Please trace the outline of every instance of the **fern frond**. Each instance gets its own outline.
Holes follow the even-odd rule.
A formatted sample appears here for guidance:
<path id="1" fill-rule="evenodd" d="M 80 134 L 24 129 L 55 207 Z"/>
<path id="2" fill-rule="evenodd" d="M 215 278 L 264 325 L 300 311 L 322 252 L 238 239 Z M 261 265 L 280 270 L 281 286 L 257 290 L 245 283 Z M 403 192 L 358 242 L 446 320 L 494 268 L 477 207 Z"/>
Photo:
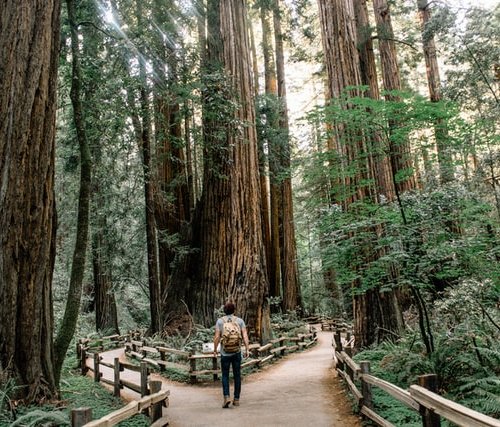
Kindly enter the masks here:
<path id="1" fill-rule="evenodd" d="M 46 426 L 69 426 L 70 424 L 67 415 L 63 413 L 56 411 L 48 412 L 37 409 L 29 412 L 20 417 L 15 421 L 11 425 L 11 427 L 34 427 L 43 425 Z"/>

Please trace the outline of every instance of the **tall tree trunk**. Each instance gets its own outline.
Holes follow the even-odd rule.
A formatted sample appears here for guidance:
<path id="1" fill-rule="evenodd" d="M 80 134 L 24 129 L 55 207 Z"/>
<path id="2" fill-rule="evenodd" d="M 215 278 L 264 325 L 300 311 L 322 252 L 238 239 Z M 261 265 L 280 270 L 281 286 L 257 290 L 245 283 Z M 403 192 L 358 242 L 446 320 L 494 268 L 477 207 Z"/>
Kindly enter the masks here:
<path id="1" fill-rule="evenodd" d="M 368 10 L 366 0 L 354 0 L 354 8 L 356 21 L 358 42 L 357 43 L 359 53 L 360 63 L 361 80 L 362 84 L 369 87 L 368 96 L 373 99 L 380 99 L 380 95 L 376 65 L 371 32 L 370 27 Z M 391 168 L 390 161 L 386 154 L 383 144 L 383 139 L 379 132 L 375 130 L 365 137 L 371 142 L 370 156 L 373 172 L 376 182 L 376 200 L 380 202 L 380 195 L 384 196 L 386 200 L 390 202 L 394 199 L 395 193 L 393 181 L 391 174 Z"/>
<path id="2" fill-rule="evenodd" d="M 16 396 L 29 402 L 57 397 L 57 385 L 54 372 L 52 293 L 52 279 L 55 255 L 56 220 L 54 186 L 54 168 L 57 67 L 58 63 L 60 2 L 56 0 L 35 3 L 23 0 L 3 1 L 0 11 L 0 117 L 0 346 L 0 369 L 17 382 Z"/>
<path id="3" fill-rule="evenodd" d="M 352 14 L 353 8 L 351 0 L 319 0 L 320 19 L 327 77 L 326 98 L 330 100 L 340 98 L 348 87 L 355 87 L 349 90 L 348 96 L 361 96 L 360 91 L 356 87 L 361 85 L 361 78 L 358 53 L 356 46 L 357 38 Z M 334 130 L 330 150 L 335 151 L 339 157 L 341 172 L 341 181 L 338 185 L 336 199 L 344 208 L 348 208 L 354 201 L 361 200 L 371 192 L 367 186 L 358 185 L 369 178 L 370 170 L 363 157 L 366 152 L 363 136 L 347 129 L 345 123 L 336 122 L 333 126 Z M 356 174 L 349 172 L 356 165 Z"/>
<path id="4" fill-rule="evenodd" d="M 281 269 L 283 292 L 283 309 L 288 310 L 302 309 L 302 304 L 299 279 L 293 212 L 293 205 L 291 179 L 291 168 L 288 111 L 287 106 L 285 72 L 283 37 L 281 26 L 281 15 L 279 5 L 279 0 L 274 0 L 273 19 L 276 53 L 276 63 L 278 90 L 280 134 L 282 138 L 279 151 L 280 189 L 281 202 L 279 219 L 280 239 Z"/>
<path id="5" fill-rule="evenodd" d="M 356 46 L 357 34 L 353 25 L 354 9 L 351 0 L 319 0 L 320 18 L 328 79 L 327 91 L 331 98 L 339 98 L 347 86 L 359 86 L 361 82 L 361 70 Z M 402 324 L 402 318 L 396 294 L 389 292 L 387 296 L 375 288 L 361 294 L 355 291 L 353 301 L 354 326 L 357 345 L 361 347 L 371 344 L 375 339 L 375 330 L 387 327 L 390 331 L 399 332 Z M 337 123 L 336 128 L 336 149 L 341 155 L 342 166 L 346 170 L 352 168 L 354 164 L 357 171 L 356 176 L 350 176 L 346 174 L 343 178 L 343 183 L 347 188 L 347 192 L 339 201 L 347 212 L 351 207 L 352 203 L 366 199 L 373 199 L 373 194 L 370 187 L 362 187 L 360 183 L 371 177 L 372 169 L 371 164 L 362 158 L 366 155 L 365 136 L 351 130 L 342 123 Z M 367 263 L 371 261 L 370 248 L 365 248 L 363 256 Z M 355 280 L 352 287 L 356 290 L 361 284 Z M 359 89 L 352 89 L 351 95 L 359 95 Z"/>
<path id="6" fill-rule="evenodd" d="M 251 44 L 252 58 L 252 67 L 254 79 L 254 94 L 256 102 L 256 112 L 258 147 L 259 169 L 261 198 L 262 204 L 261 215 L 263 239 L 266 257 L 266 261 L 270 292 L 270 296 L 275 296 L 273 293 L 273 281 L 274 277 L 272 267 L 272 258 L 270 211 L 269 168 L 268 158 L 265 145 L 266 141 L 264 135 L 259 131 L 258 124 L 262 122 L 263 114 L 260 110 L 259 100 L 260 96 L 259 79 L 259 71 L 256 45 L 252 22 L 249 19 L 249 35 Z M 263 43 L 269 44 L 269 35 L 266 37 L 263 33 Z M 269 64 L 266 65 L 266 60 L 264 60 L 265 74 Z"/>
<path id="7" fill-rule="evenodd" d="M 431 16 L 429 0 L 417 0 L 419 15 L 421 26 L 423 47 L 429 92 L 431 102 L 441 102 L 440 77 L 435 43 L 433 33 L 428 27 Z M 448 147 L 447 148 L 448 134 L 446 124 L 443 120 L 437 119 L 434 125 L 435 130 L 434 132 L 435 136 L 441 183 L 445 184 L 454 181 L 453 159 Z"/>
<path id="8" fill-rule="evenodd" d="M 74 122 L 80 153 L 80 184 L 77 223 L 76 238 L 72 262 L 69 290 L 63 318 L 54 343 L 55 353 L 55 371 L 56 381 L 59 382 L 63 362 L 75 331 L 79 313 L 88 244 L 89 230 L 89 217 L 91 182 L 91 172 L 92 168 L 90 150 L 86 133 L 82 103 L 82 91 L 81 86 L 83 81 L 80 60 L 79 35 L 77 25 L 77 12 L 75 2 L 71 0 L 66 0 L 71 35 L 72 73 L 70 97 L 72 102 Z"/>
<path id="9" fill-rule="evenodd" d="M 82 72 L 95 77 L 86 83 L 83 89 L 83 103 L 86 107 L 85 112 L 85 121 L 93 165 L 90 216 L 91 252 L 93 277 L 92 284 L 84 287 L 84 294 L 88 299 L 88 305 L 81 309 L 95 312 L 95 323 L 97 332 L 104 332 L 119 333 L 117 310 L 112 278 L 112 259 L 113 255 L 109 236 L 113 233 L 113 225 L 109 223 L 106 202 L 110 193 L 108 174 L 104 152 L 105 147 L 102 141 L 102 132 L 103 114 L 100 108 L 87 108 L 98 104 L 102 97 L 101 88 L 105 86 L 106 72 L 101 62 L 93 60 L 98 54 L 99 49 L 104 43 L 103 34 L 93 26 L 84 26 L 82 30 Z M 96 16 L 98 15 L 98 7 L 95 3 L 91 2 L 85 5 L 85 13 Z"/>
<path id="10" fill-rule="evenodd" d="M 222 305 L 228 297 L 235 301 L 238 312 L 245 320 L 256 338 L 268 339 L 269 332 L 269 312 L 266 302 L 268 286 L 262 237 L 260 189 L 258 171 L 258 159 L 250 52 L 244 0 L 209 0 L 208 5 L 208 56 L 204 74 L 207 89 L 204 94 L 205 148 L 204 186 L 201 200 L 199 233 L 200 247 L 199 278 L 201 286 L 193 296 L 196 314 L 205 325 L 214 322 L 214 310 Z"/>
<path id="11" fill-rule="evenodd" d="M 278 146 L 274 141 L 277 137 L 277 131 L 279 128 L 279 114 L 277 108 L 277 98 L 278 94 L 275 62 L 271 39 L 272 35 L 269 20 L 269 8 L 262 5 L 260 10 L 260 14 L 262 30 L 262 46 L 264 62 L 265 90 L 265 96 L 264 100 L 266 113 L 266 122 L 263 126 L 261 134 L 267 145 L 269 154 L 268 159 L 270 190 L 269 229 L 269 244 L 267 252 L 267 264 L 269 283 L 269 295 L 272 297 L 279 297 L 282 295 L 281 288 L 281 272 L 280 268 L 281 262 L 280 251 L 279 214 L 281 203 L 281 197 L 280 188 L 278 180 Z"/>
<path id="12" fill-rule="evenodd" d="M 182 130 L 182 120 L 178 96 L 176 92 L 179 85 L 177 51 L 180 45 L 175 30 L 170 30 L 171 36 L 165 43 L 162 32 L 157 35 L 158 59 L 155 63 L 155 119 L 156 141 L 156 159 L 155 166 L 158 190 L 154 192 L 155 200 L 155 218 L 158 231 L 159 267 L 160 286 L 163 304 L 162 310 L 164 321 L 168 322 L 179 313 L 179 308 L 184 309 L 181 303 L 187 296 L 186 282 L 180 275 L 178 279 L 173 277 L 173 271 L 174 263 L 179 263 L 185 258 L 180 252 L 179 247 L 186 245 L 186 239 L 182 232 L 190 220 L 189 196 Z M 165 4 L 156 1 L 154 10 L 156 21 L 161 28 L 175 28 L 174 23 L 170 21 L 164 10 Z M 166 64 L 168 68 L 168 76 L 164 75 Z"/>
<path id="13" fill-rule="evenodd" d="M 93 233 L 92 242 L 93 287 L 94 289 L 96 322 L 96 331 L 103 332 L 119 333 L 117 310 L 114 291 L 113 292 L 111 269 L 109 255 L 105 238 L 108 226 L 105 215 L 100 215 L 100 220 Z"/>
<path id="14" fill-rule="evenodd" d="M 152 163 L 151 142 L 151 125 L 149 95 L 146 70 L 145 58 L 139 57 L 140 100 L 141 122 L 139 126 L 141 131 L 140 140 L 143 166 L 144 180 L 145 211 L 146 227 L 147 251 L 148 277 L 148 282 L 150 302 L 151 320 L 150 332 L 154 334 L 160 332 L 162 327 L 161 298 L 159 279 L 158 254 L 156 228 L 154 213 L 153 167 Z M 142 0 L 136 0 L 136 14 L 138 29 L 140 33 L 144 30 Z"/>
<path id="15" fill-rule="evenodd" d="M 402 87 L 401 84 L 397 55 L 389 7 L 387 0 L 373 0 L 373 4 L 377 29 L 383 81 L 385 90 L 390 92 L 393 91 L 400 91 Z M 401 193 L 416 188 L 416 182 L 411 155 L 410 143 L 407 138 L 397 143 L 391 142 L 389 146 L 393 179 L 395 184 L 396 195 L 397 199 Z M 385 94 L 386 99 L 398 101 L 399 97 L 392 94 Z M 396 120 L 391 120 L 389 124 L 391 128 L 396 128 L 398 124 Z"/>

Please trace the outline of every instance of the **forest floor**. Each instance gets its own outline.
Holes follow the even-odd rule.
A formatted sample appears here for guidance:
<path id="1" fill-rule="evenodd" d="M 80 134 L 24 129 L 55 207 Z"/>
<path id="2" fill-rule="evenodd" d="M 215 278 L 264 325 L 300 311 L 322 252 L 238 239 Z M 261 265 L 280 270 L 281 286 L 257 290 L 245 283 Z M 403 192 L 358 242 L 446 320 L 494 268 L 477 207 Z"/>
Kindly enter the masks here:
<path id="1" fill-rule="evenodd" d="M 362 426 L 360 418 L 352 413 L 352 405 L 333 366 L 333 350 L 331 344 L 331 333 L 318 331 L 318 343 L 305 351 L 288 355 L 276 363 L 266 366 L 254 373 L 244 376 L 240 403 L 239 407 L 222 408 L 222 391 L 220 381 L 193 385 L 174 382 L 154 374 L 151 379 L 162 380 L 166 389 L 170 390 L 169 407 L 163 409 L 163 415 L 168 417 L 170 427 L 224 427 L 237 425 L 241 427 L 286 426 L 290 427 L 315 426 L 358 427 Z M 116 350 L 100 354 L 108 361 L 118 356 L 124 358 L 123 350 Z M 123 379 L 138 382 L 137 374 L 130 371 L 121 373 Z M 140 398 L 135 392 L 123 391 L 122 396 L 127 400 Z M 112 370 L 103 369 L 103 376 L 112 378 Z"/>

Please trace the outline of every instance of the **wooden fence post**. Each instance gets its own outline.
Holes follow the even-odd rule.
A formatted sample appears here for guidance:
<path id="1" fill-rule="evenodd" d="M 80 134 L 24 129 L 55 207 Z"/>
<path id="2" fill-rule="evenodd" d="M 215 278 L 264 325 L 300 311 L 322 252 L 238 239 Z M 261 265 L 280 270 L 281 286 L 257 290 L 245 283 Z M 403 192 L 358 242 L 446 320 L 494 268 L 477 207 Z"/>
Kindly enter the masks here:
<path id="1" fill-rule="evenodd" d="M 87 374 L 88 370 L 88 368 L 86 364 L 86 351 L 84 345 L 85 344 L 80 344 L 79 347 L 79 353 L 78 353 L 80 357 L 81 372 L 82 376 L 85 376 Z"/>
<path id="2" fill-rule="evenodd" d="M 148 367 L 147 362 L 141 362 L 140 365 L 140 371 L 141 391 L 141 397 L 147 396 L 148 392 L 148 379 L 149 371 Z"/>
<path id="3" fill-rule="evenodd" d="M 214 372 L 213 375 L 213 380 L 216 381 L 218 380 L 218 376 L 217 372 L 216 372 L 218 368 L 217 357 L 218 356 L 213 356 L 212 361 L 212 368 Z"/>
<path id="4" fill-rule="evenodd" d="M 335 351 L 340 354 L 342 352 L 343 348 L 342 349 L 341 333 L 339 329 L 334 330 Z M 344 363 L 342 359 L 341 358 L 337 358 L 337 364 L 338 368 L 342 371 L 344 371 Z"/>
<path id="5" fill-rule="evenodd" d="M 162 402 L 158 402 L 158 403 L 153 404 L 150 411 L 150 418 L 152 423 L 156 421 L 162 417 Z M 160 381 L 151 381 L 149 382 L 150 386 L 150 394 L 153 394 L 158 392 L 161 391 L 162 386 L 162 382 Z"/>
<path id="6" fill-rule="evenodd" d="M 334 333 L 335 349 L 340 353 L 343 349 L 342 347 L 341 334 L 339 330 L 335 330 Z"/>
<path id="7" fill-rule="evenodd" d="M 160 358 L 162 361 L 166 361 L 166 353 L 162 351 L 160 353 Z M 165 371 L 166 368 L 164 364 L 160 364 L 160 370 L 161 372 Z"/>
<path id="8" fill-rule="evenodd" d="M 99 382 L 100 380 L 100 368 L 99 370 L 100 354 L 98 353 L 94 353 L 94 380 L 95 382 Z"/>
<path id="9" fill-rule="evenodd" d="M 373 409 L 372 390 L 372 385 L 364 381 L 361 375 L 361 390 L 363 397 L 363 405 L 369 408 L 369 409 Z M 370 374 L 370 361 L 361 361 L 360 364 L 361 374 Z"/>
<path id="10" fill-rule="evenodd" d="M 81 427 L 93 420 L 92 419 L 92 409 L 89 407 L 79 407 L 81 408 L 76 408 L 71 410 L 71 427 Z"/>
<path id="11" fill-rule="evenodd" d="M 190 373 L 197 371 L 196 370 L 196 359 L 192 357 L 194 354 L 195 353 L 190 353 L 190 359 L 189 358 L 190 364 Z M 192 383 L 196 383 L 196 375 L 192 375 L 191 373 L 190 378 L 190 382 Z"/>
<path id="12" fill-rule="evenodd" d="M 430 409 L 420 405 L 420 411 L 422 418 L 423 427 L 440 427 L 440 416 Z M 437 394 L 437 374 L 428 374 L 426 375 L 422 375 L 418 377 L 418 385 L 419 385 Z"/>
<path id="13" fill-rule="evenodd" d="M 120 378 L 120 363 L 119 358 L 114 358 L 114 396 L 119 397 L 120 397 L 120 391 L 121 387 Z"/>

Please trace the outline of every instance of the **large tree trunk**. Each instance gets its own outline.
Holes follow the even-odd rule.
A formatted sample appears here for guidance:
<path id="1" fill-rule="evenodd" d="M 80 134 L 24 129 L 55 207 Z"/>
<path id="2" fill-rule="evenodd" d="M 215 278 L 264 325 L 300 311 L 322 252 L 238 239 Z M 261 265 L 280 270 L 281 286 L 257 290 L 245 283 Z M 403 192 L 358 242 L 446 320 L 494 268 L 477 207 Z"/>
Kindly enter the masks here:
<path id="1" fill-rule="evenodd" d="M 178 36 L 173 30 L 167 43 L 159 33 L 157 55 L 158 59 L 155 63 L 155 110 L 156 156 L 155 166 L 158 190 L 154 192 L 155 202 L 155 218 L 158 231 L 159 267 L 159 277 L 162 300 L 163 322 L 168 322 L 184 309 L 181 302 L 187 298 L 186 280 L 180 275 L 173 277 L 174 263 L 180 264 L 185 257 L 181 254 L 179 248 L 186 245 L 186 239 L 182 232 L 190 220 L 190 198 L 187 179 L 182 128 L 182 120 L 176 88 L 179 84 L 176 50 L 179 46 Z M 156 22 L 163 28 L 172 28 L 176 26 L 170 21 L 165 12 L 165 4 L 155 1 L 155 11 Z M 168 68 L 168 75 L 164 74 L 166 64 Z"/>
<path id="2" fill-rule="evenodd" d="M 265 146 L 266 140 L 262 132 L 259 132 L 258 124 L 262 122 L 263 112 L 259 112 L 259 99 L 260 95 L 259 80 L 259 72 L 257 51 L 252 23 L 249 19 L 249 32 L 252 54 L 252 65 L 254 80 L 254 91 L 256 102 L 256 113 L 258 146 L 259 166 L 261 200 L 262 204 L 261 215 L 263 239 L 266 257 L 266 261 L 270 292 L 270 296 L 273 296 L 273 276 L 271 266 L 271 239 L 270 210 L 270 193 L 268 176 L 269 174 L 269 165 L 268 158 Z M 266 44 L 266 40 L 269 45 L 269 36 L 264 36 L 264 23 L 262 23 L 263 39 L 262 45 Z M 266 64 L 266 59 L 264 59 L 264 63 L 265 74 L 268 67 Z M 263 10 L 261 7 L 261 17 Z M 265 86 L 267 89 L 267 84 L 265 81 Z M 269 30 L 269 25 L 266 26 Z"/>
<path id="3" fill-rule="evenodd" d="M 358 35 L 353 25 L 354 19 L 354 8 L 351 0 L 319 0 L 320 18 L 328 79 L 327 91 L 330 98 L 339 98 L 347 86 L 359 86 L 362 81 L 360 64 L 356 44 Z M 396 294 L 392 292 L 385 294 L 380 293 L 378 289 L 372 289 L 360 294 L 356 290 L 361 284 L 355 280 L 352 285 L 355 290 L 353 301 L 354 327 L 357 345 L 361 347 L 371 344 L 377 337 L 372 333 L 375 329 L 380 330 L 385 328 L 397 334 L 400 330 L 402 323 L 402 318 Z M 354 177 L 346 174 L 343 178 L 344 194 L 338 201 L 347 212 L 351 207 L 352 203 L 366 199 L 373 199 L 373 193 L 371 187 L 363 187 L 359 184 L 372 176 L 373 163 L 362 161 L 363 157 L 370 158 L 366 151 L 366 138 L 371 135 L 363 135 L 358 131 L 353 131 L 342 123 L 337 123 L 335 127 L 336 133 L 335 148 L 341 156 L 342 165 L 345 171 L 353 167 L 358 171 Z M 368 246 L 362 255 L 367 262 L 372 261 L 372 251 Z M 359 89 L 352 89 L 351 95 L 359 95 Z M 358 250 L 362 251 L 361 246 Z"/>
<path id="4" fill-rule="evenodd" d="M 96 330 L 100 332 L 109 333 L 119 333 L 117 310 L 114 292 L 112 284 L 112 279 L 110 261 L 105 238 L 107 227 L 105 216 L 101 216 L 99 223 L 94 231 L 92 241 L 93 286 L 95 302 Z"/>
<path id="5" fill-rule="evenodd" d="M 154 182 L 153 175 L 154 169 L 152 160 L 151 137 L 151 123 L 150 104 L 149 97 L 150 93 L 148 87 L 145 59 L 140 54 L 138 58 L 139 65 L 140 95 L 140 121 L 135 125 L 136 133 L 140 131 L 139 141 L 142 158 L 144 181 L 145 215 L 146 225 L 147 256 L 148 272 L 148 283 L 150 303 L 151 320 L 150 331 L 152 334 L 160 332 L 162 328 L 161 295 L 159 277 L 157 234 L 154 212 Z M 136 12 L 137 24 L 139 33 L 144 32 L 143 9 L 143 4 L 141 0 L 136 0 Z"/>
<path id="6" fill-rule="evenodd" d="M 421 26 L 423 47 L 429 92 L 431 102 L 441 102 L 440 77 L 435 43 L 433 33 L 428 27 L 431 16 L 428 0 L 417 0 L 419 14 Z M 447 146 L 448 134 L 445 121 L 437 119 L 435 123 L 435 136 L 441 183 L 445 184 L 453 181 L 454 177 L 453 159 Z"/>
<path id="7" fill-rule="evenodd" d="M 267 261 L 269 284 L 269 295 L 272 297 L 279 297 L 282 295 L 281 288 L 281 273 L 280 268 L 281 262 L 280 251 L 279 214 L 281 203 L 280 187 L 278 181 L 278 161 L 277 144 L 273 143 L 273 139 L 276 139 L 276 132 L 279 127 L 278 114 L 276 103 L 278 94 L 275 62 L 274 57 L 271 39 L 272 35 L 269 20 L 269 9 L 262 4 L 260 12 L 262 31 L 262 49 L 264 62 L 265 94 L 264 102 L 266 103 L 265 113 L 266 117 L 266 122 L 263 126 L 261 134 L 267 144 L 269 156 L 268 156 L 270 191 L 269 226 L 269 243 L 266 260 Z"/>
<path id="8" fill-rule="evenodd" d="M 343 95 L 347 86 L 355 88 L 349 90 L 348 96 L 361 96 L 360 90 L 356 87 L 361 85 L 361 78 L 359 60 L 356 44 L 357 39 L 353 16 L 353 8 L 351 0 L 319 0 L 320 19 L 327 77 L 326 96 L 327 100 L 339 98 Z M 370 194 L 370 188 L 359 184 L 369 178 L 371 171 L 363 155 L 366 151 L 363 136 L 358 132 L 348 130 L 345 123 L 337 122 L 333 126 L 334 131 L 330 143 L 330 150 L 336 152 L 339 157 L 341 172 L 340 182 L 336 184 L 337 188 L 336 201 L 346 209 L 356 200 L 361 200 Z M 349 172 L 354 166 L 356 170 L 356 175 Z"/>
<path id="9" fill-rule="evenodd" d="M 369 87 L 368 96 L 373 99 L 379 99 L 380 95 L 377 72 L 367 5 L 365 0 L 354 0 L 354 8 L 356 21 L 358 42 L 357 43 L 359 54 L 360 64 L 361 80 L 362 84 Z M 391 173 L 391 169 L 390 160 L 387 156 L 382 136 L 375 129 L 366 136 L 371 145 L 370 153 L 371 167 L 376 183 L 376 191 L 375 195 L 377 202 L 381 201 L 381 195 L 389 202 L 393 200 L 395 195 L 394 185 Z"/>
<path id="10" fill-rule="evenodd" d="M 279 124 L 281 136 L 279 143 L 279 161 L 280 179 L 279 183 L 281 204 L 279 217 L 281 266 L 281 271 L 283 291 L 283 308 L 288 311 L 302 308 L 301 294 L 300 290 L 294 222 L 291 177 L 291 168 L 288 111 L 287 106 L 283 38 L 281 27 L 281 15 L 279 7 L 279 0 L 274 0 L 273 19 L 276 53 L 276 64 L 278 89 L 279 113 Z"/>
<path id="11" fill-rule="evenodd" d="M 93 26 L 84 26 L 82 30 L 82 72 L 96 77 L 86 83 L 83 89 L 83 102 L 87 107 L 85 111 L 86 123 L 93 165 L 90 216 L 91 251 L 93 278 L 92 285 L 84 286 L 84 293 L 87 292 L 88 304 L 84 309 L 95 312 L 95 323 L 97 332 L 106 333 L 119 333 L 116 303 L 112 279 L 113 254 L 110 239 L 114 225 L 110 225 L 106 203 L 110 193 L 108 174 L 109 172 L 106 167 L 105 147 L 101 138 L 103 130 L 103 117 L 102 110 L 98 108 L 89 109 L 88 106 L 97 105 L 102 98 L 101 90 L 105 85 L 106 74 L 102 62 L 84 59 L 95 58 L 104 41 L 103 34 Z M 98 16 L 98 6 L 92 2 L 85 5 L 85 13 Z"/>
<path id="12" fill-rule="evenodd" d="M 207 90 L 204 97 L 205 149 L 204 185 L 200 210 L 200 264 L 199 279 L 201 285 L 193 297 L 195 315 L 206 325 L 215 322 L 214 310 L 220 307 L 228 297 L 235 301 L 239 315 L 243 317 L 256 338 L 266 339 L 269 334 L 269 311 L 266 304 L 268 289 L 264 250 L 262 238 L 260 189 L 258 171 L 258 159 L 250 52 L 244 0 L 210 0 L 208 4 L 208 58 L 204 73 Z"/>
<path id="13" fill-rule="evenodd" d="M 79 35 L 77 25 L 77 14 L 75 2 L 71 0 L 66 0 L 71 35 L 72 73 L 70 97 L 72 102 L 74 121 L 80 154 L 80 184 L 78 208 L 76 237 L 71 269 L 70 281 L 64 315 L 54 344 L 55 350 L 55 369 L 56 381 L 59 382 L 61 371 L 65 357 L 76 328 L 80 307 L 89 235 L 89 219 L 91 184 L 91 175 L 92 163 L 84 119 L 84 113 L 82 103 L 82 86 L 83 76 L 81 70 L 80 58 Z"/>
<path id="14" fill-rule="evenodd" d="M 60 4 L 59 0 L 46 0 L 42 2 L 30 2 L 25 0 L 3 1 L 0 11 L 0 104 L 0 339 L 0 370 L 17 382 L 16 396 L 27 401 L 45 400 L 58 396 L 54 370 L 52 295 L 51 287 L 55 254 L 56 221 L 54 187 L 54 147 Z"/>
<path id="15" fill-rule="evenodd" d="M 399 69 L 389 6 L 386 0 L 373 0 L 373 4 L 377 29 L 383 81 L 385 91 L 401 91 L 401 83 Z M 403 192 L 416 188 L 416 180 L 414 172 L 409 139 L 405 139 L 397 143 L 391 142 L 389 146 L 393 180 L 395 185 L 396 197 Z M 399 100 L 398 96 L 391 94 L 386 94 L 386 99 L 391 100 Z M 391 120 L 389 124 L 392 129 L 398 126 L 397 120 Z"/>

